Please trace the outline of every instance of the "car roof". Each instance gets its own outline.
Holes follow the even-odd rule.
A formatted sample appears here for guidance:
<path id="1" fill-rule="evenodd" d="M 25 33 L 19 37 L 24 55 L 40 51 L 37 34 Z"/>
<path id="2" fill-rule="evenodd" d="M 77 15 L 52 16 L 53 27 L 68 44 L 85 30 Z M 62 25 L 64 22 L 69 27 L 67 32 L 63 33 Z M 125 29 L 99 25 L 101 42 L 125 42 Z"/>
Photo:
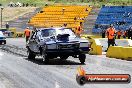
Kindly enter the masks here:
<path id="1" fill-rule="evenodd" d="M 3 34 L 2 30 L 1 32 L 0 30 L 0 34 Z"/>
<path id="2" fill-rule="evenodd" d="M 2 31 L 0 31 L 0 37 L 5 37 Z"/>
<path id="3" fill-rule="evenodd" d="M 71 29 L 72 28 L 60 27 L 53 27 L 49 28 L 39 28 L 38 30 L 50 29 L 65 29 L 63 28 L 67 29 Z"/>

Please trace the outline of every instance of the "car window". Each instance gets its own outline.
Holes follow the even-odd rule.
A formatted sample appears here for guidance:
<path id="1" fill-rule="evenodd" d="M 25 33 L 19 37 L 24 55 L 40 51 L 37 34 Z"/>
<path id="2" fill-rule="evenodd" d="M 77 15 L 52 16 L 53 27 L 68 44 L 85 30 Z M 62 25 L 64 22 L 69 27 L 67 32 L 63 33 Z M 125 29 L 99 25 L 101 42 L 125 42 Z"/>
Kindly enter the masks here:
<path id="1" fill-rule="evenodd" d="M 56 33 L 54 29 L 45 29 L 43 30 L 42 31 L 42 36 L 45 37 L 54 36 Z"/>
<path id="2" fill-rule="evenodd" d="M 73 29 L 62 28 L 64 29 L 58 29 L 57 31 L 57 35 L 60 34 L 69 34 L 71 38 L 72 37 L 76 37 L 76 36 L 72 30 Z"/>
<path id="3" fill-rule="evenodd" d="M 36 32 L 32 32 L 31 37 L 31 39 L 35 38 Z"/>

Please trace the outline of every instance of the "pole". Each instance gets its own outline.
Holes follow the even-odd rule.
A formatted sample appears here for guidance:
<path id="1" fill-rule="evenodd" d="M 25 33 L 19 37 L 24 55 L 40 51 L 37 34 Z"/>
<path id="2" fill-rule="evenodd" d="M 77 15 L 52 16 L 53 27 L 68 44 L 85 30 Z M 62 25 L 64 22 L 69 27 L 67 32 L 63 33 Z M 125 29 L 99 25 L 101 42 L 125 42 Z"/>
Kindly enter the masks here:
<path id="1" fill-rule="evenodd" d="M 1 9 L 1 29 L 2 27 L 2 7 Z"/>
<path id="2" fill-rule="evenodd" d="M 2 15 L 3 7 L 1 7 L 1 29 L 2 27 Z"/>

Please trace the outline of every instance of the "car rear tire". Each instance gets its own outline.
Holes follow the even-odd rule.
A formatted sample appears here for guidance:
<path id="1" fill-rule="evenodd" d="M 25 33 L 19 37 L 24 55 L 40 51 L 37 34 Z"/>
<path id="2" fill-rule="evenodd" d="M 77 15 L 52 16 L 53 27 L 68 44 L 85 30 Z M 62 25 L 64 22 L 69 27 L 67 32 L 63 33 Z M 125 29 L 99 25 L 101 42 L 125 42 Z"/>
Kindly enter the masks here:
<path id="1" fill-rule="evenodd" d="M 33 54 L 28 48 L 27 55 L 28 55 L 28 59 L 30 59 L 34 60 L 36 56 L 37 55 Z"/>
<path id="2" fill-rule="evenodd" d="M 83 64 L 84 64 L 86 57 L 86 55 L 85 54 L 81 54 L 79 55 L 79 59 L 82 65 Z"/>

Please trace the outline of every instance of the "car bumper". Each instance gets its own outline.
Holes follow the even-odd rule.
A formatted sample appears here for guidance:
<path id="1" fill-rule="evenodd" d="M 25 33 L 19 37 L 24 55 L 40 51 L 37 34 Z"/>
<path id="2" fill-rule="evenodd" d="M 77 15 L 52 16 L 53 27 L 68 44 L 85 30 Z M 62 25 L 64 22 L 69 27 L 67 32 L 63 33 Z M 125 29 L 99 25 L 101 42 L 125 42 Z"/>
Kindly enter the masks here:
<path id="1" fill-rule="evenodd" d="M 6 44 L 6 40 L 0 40 L 0 44 L 3 44 L 1 45 Z"/>
<path id="2" fill-rule="evenodd" d="M 88 48 L 83 48 L 79 49 L 47 49 L 46 52 L 48 53 L 52 53 L 65 54 L 78 54 L 83 53 L 87 54 L 88 53 L 90 49 Z"/>

